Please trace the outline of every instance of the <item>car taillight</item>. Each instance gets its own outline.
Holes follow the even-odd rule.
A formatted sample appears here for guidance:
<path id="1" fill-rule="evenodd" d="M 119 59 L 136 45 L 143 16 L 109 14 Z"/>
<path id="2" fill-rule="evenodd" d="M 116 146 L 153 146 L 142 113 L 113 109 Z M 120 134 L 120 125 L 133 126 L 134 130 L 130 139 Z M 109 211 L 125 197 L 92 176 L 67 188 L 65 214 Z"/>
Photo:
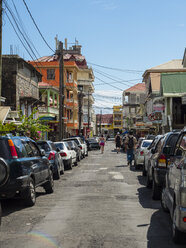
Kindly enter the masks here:
<path id="1" fill-rule="evenodd" d="M 186 222 L 186 217 L 185 218 L 184 216 L 183 221 Z"/>
<path id="2" fill-rule="evenodd" d="M 166 158 L 164 154 L 161 154 L 158 160 L 158 167 L 166 167 Z"/>
<path id="3" fill-rule="evenodd" d="M 142 157 L 144 153 L 144 151 L 141 151 L 140 154 Z"/>
<path id="4" fill-rule="evenodd" d="M 67 153 L 63 152 L 60 153 L 61 157 L 66 157 L 67 155 Z"/>
<path id="5" fill-rule="evenodd" d="M 55 153 L 54 152 L 50 152 L 48 159 L 51 160 L 55 160 Z"/>
<path id="6" fill-rule="evenodd" d="M 12 140 L 8 140 L 8 142 L 10 149 L 12 157 L 13 158 L 18 158 L 17 152 L 15 148 L 14 144 Z"/>

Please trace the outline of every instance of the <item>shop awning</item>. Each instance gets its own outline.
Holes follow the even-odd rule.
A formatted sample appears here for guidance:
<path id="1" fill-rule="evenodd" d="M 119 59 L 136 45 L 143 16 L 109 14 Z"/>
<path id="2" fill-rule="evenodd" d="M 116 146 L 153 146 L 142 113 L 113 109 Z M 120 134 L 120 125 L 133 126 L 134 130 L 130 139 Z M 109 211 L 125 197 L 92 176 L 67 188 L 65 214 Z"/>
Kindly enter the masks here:
<path id="1" fill-rule="evenodd" d="M 161 77 L 162 89 L 163 96 L 170 97 L 180 97 L 186 94 L 186 73 L 164 73 L 160 75 L 162 76 Z"/>
<path id="2" fill-rule="evenodd" d="M 10 107 L 6 106 L 0 106 L 0 120 L 3 124 L 6 119 L 8 115 L 8 114 L 10 111 L 11 110 Z"/>

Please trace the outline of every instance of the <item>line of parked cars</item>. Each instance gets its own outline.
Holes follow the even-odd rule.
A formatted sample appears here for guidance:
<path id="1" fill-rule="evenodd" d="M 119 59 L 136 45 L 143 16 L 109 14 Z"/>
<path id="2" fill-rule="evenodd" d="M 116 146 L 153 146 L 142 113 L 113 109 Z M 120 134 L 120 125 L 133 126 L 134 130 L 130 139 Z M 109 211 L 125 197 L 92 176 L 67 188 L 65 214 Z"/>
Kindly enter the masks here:
<path id="1" fill-rule="evenodd" d="M 54 192 L 54 179 L 56 180 L 60 179 L 61 174 L 66 170 L 72 169 L 72 166 L 77 166 L 79 161 L 88 155 L 88 146 L 84 139 L 80 137 L 72 137 L 59 142 L 45 141 L 45 140 L 36 142 L 28 137 L 22 136 L 14 136 L 9 134 L 5 136 L 0 136 L 0 200 L 17 197 L 22 198 L 26 206 L 33 206 L 36 201 L 36 187 L 43 187 L 48 195 Z M 1 223 L 1 215 L 2 211 L 0 201 L 0 225 Z"/>
<path id="2" fill-rule="evenodd" d="M 161 135 L 157 135 L 149 145 L 144 153 L 143 161 L 136 158 L 139 153 L 137 151 L 135 156 L 136 162 L 142 165 L 142 175 L 146 177 L 146 188 L 152 188 L 152 198 L 155 200 L 161 200 L 161 204 L 162 208 L 165 212 L 169 212 L 172 220 L 172 235 L 174 243 L 180 243 L 186 235 L 186 128 L 181 131 L 174 131 Z M 144 139 L 141 143 L 140 148 L 142 143 L 146 141 Z"/>

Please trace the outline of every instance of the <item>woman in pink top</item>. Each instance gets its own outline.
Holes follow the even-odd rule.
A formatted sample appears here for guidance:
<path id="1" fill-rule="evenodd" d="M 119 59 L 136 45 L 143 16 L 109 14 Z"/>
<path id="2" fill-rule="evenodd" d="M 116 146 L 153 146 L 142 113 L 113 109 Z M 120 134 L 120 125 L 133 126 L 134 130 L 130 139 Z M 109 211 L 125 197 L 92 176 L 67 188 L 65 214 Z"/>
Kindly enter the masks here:
<path id="1" fill-rule="evenodd" d="M 104 136 L 102 134 L 100 138 L 101 154 L 102 153 L 104 152 L 105 140 Z"/>

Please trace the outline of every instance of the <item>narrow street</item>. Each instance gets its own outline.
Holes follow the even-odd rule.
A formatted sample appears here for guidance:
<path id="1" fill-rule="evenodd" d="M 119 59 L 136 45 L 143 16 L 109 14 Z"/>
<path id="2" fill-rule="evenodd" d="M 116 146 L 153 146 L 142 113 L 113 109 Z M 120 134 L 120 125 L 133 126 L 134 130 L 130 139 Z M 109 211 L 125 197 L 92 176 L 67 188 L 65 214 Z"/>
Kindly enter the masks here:
<path id="1" fill-rule="evenodd" d="M 151 200 L 151 190 L 145 187 L 145 180 L 142 176 L 141 171 L 134 171 L 126 166 L 126 155 L 123 153 L 116 154 L 113 141 L 107 141 L 104 154 L 100 154 L 100 151 L 90 151 L 88 158 L 83 159 L 80 164 L 64 174 L 59 181 L 55 181 L 55 193 L 47 196 L 42 189 L 38 188 L 36 205 L 31 208 L 25 208 L 20 200 L 10 200 L 3 203 L 3 215 L 0 236 L 0 248 L 44 248 L 52 247 L 71 248 L 97 248 L 101 247 L 108 248 L 163 248 L 184 247 L 173 244 L 171 236 L 171 221 L 169 215 L 163 212 L 160 206 L 160 202 Z"/>

